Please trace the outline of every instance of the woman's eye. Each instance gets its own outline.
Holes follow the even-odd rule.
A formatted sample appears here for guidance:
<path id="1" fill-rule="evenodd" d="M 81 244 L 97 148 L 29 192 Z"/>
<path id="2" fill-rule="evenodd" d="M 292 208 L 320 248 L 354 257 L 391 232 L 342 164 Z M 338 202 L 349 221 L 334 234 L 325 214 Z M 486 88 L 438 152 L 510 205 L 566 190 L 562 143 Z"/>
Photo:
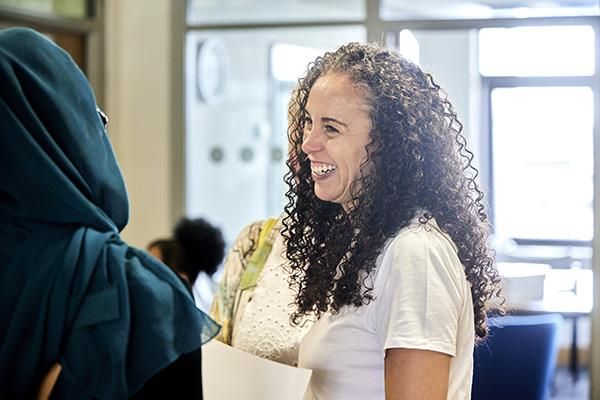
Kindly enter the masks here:
<path id="1" fill-rule="evenodd" d="M 324 131 L 329 134 L 336 134 L 340 131 L 331 125 L 324 125 L 323 128 Z"/>
<path id="2" fill-rule="evenodd" d="M 304 120 L 304 129 L 311 129 L 312 127 L 312 120 L 308 117 L 307 116 Z"/>

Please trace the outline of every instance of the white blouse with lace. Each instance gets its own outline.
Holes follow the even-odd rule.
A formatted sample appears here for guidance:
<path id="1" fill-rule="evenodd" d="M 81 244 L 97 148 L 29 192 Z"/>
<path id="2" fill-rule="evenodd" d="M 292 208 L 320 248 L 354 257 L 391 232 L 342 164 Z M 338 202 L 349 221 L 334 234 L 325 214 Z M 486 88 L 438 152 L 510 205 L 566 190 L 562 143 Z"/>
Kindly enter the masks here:
<path id="1" fill-rule="evenodd" d="M 278 233 L 271 251 L 249 301 L 245 306 L 243 314 L 235 323 L 232 333 L 232 346 L 267 359 L 283 363 L 288 365 L 297 366 L 299 342 L 310 327 L 311 323 L 306 323 L 302 326 L 295 326 L 290 323 L 290 316 L 294 309 L 294 294 L 288 285 L 288 275 L 284 269 L 285 255 L 284 239 Z"/>

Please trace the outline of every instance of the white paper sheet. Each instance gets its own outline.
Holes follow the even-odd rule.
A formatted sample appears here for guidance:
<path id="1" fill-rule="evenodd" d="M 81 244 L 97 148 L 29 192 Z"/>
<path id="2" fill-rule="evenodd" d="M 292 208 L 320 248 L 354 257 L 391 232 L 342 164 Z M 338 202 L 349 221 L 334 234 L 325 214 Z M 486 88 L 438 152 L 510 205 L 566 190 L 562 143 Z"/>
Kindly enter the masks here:
<path id="1" fill-rule="evenodd" d="M 311 375 L 312 370 L 291 367 L 286 365 L 261 358 L 231 347 L 215 340 L 212 340 L 202 347 L 203 392 L 205 400 L 302 400 L 307 385 Z"/>

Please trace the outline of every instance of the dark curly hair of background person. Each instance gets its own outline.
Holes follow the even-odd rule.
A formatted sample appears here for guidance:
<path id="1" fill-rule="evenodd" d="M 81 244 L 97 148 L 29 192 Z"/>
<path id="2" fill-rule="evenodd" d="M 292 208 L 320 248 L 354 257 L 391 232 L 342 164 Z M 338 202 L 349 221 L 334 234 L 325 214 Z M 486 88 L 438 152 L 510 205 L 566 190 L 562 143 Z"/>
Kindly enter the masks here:
<path id="1" fill-rule="evenodd" d="M 313 314 L 317 317 L 328 310 L 336 314 L 344 305 L 360 306 L 373 300 L 367 277 L 373 270 L 387 240 L 393 237 L 414 218 L 417 212 L 424 210 L 420 223 L 435 218 L 439 227 L 451 237 L 458 249 L 458 255 L 471 286 L 477 338 L 487 336 L 486 309 L 491 298 L 499 295 L 499 277 L 492 252 L 487 243 L 490 229 L 483 203 L 483 194 L 476 182 L 478 172 L 472 165 L 473 155 L 467 148 L 462 126 L 445 95 L 430 75 L 392 51 L 372 45 L 350 43 L 317 59 L 299 81 L 295 96 L 296 105 L 290 108 L 290 125 L 288 133 L 292 146 L 285 180 L 288 186 L 283 234 L 287 241 L 286 254 L 289 260 L 290 285 L 297 293 L 296 301 L 297 310 L 291 317 L 296 324 L 306 315 Z M 315 196 L 309 160 L 301 149 L 308 95 L 316 79 L 330 72 L 340 72 L 347 75 L 366 96 L 366 101 L 371 105 L 372 139 L 367 146 L 367 159 L 361 166 L 361 177 L 350 186 L 355 207 L 346 214 L 339 204 L 322 201 Z"/>
<path id="2" fill-rule="evenodd" d="M 207 275 L 212 276 L 216 271 L 225 256 L 225 242 L 221 230 L 202 218 L 191 219 L 187 218 L 181 218 L 173 230 L 173 238 L 155 240 L 149 244 L 147 248 L 158 247 L 161 253 L 163 262 L 177 272 L 185 274 L 188 278 L 192 285 L 200 272 L 204 271 Z"/>
<path id="3" fill-rule="evenodd" d="M 192 274 L 192 283 L 199 271 L 205 271 L 209 276 L 213 275 L 225 256 L 225 243 L 220 229 L 212 225 L 207 221 L 201 218 L 192 219 L 182 218 L 178 223 L 174 229 L 174 238 L 181 246 L 184 251 L 186 262 L 182 267 L 183 271 Z"/>

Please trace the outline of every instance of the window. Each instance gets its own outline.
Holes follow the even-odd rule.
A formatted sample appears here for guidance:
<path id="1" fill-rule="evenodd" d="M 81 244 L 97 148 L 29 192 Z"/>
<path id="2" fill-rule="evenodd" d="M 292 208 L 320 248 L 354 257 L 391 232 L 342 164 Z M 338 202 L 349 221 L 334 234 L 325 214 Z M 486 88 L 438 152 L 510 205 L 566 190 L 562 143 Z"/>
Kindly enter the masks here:
<path id="1" fill-rule="evenodd" d="M 493 226 L 499 245 L 499 259 L 514 261 L 544 261 L 556 267 L 591 266 L 591 241 L 593 233 L 593 94 L 590 77 L 594 74 L 594 30 L 588 26 L 545 26 L 541 27 L 481 29 L 479 35 L 479 66 L 485 90 L 488 119 L 490 171 L 487 178 L 491 191 Z"/>
<path id="2" fill-rule="evenodd" d="M 592 91 L 586 87 L 522 87 L 496 88 L 491 91 L 493 166 L 495 225 L 496 232 L 501 235 L 524 239 L 579 240 L 588 241 L 592 239 L 592 229 L 593 211 L 592 207 L 593 165 L 593 102 Z"/>
<path id="3" fill-rule="evenodd" d="M 480 73 L 484 76 L 590 76 L 594 74 L 594 29 L 590 26 L 537 26 L 532 27 L 504 28 L 491 28 L 481 29 L 479 35 L 479 65 Z"/>

